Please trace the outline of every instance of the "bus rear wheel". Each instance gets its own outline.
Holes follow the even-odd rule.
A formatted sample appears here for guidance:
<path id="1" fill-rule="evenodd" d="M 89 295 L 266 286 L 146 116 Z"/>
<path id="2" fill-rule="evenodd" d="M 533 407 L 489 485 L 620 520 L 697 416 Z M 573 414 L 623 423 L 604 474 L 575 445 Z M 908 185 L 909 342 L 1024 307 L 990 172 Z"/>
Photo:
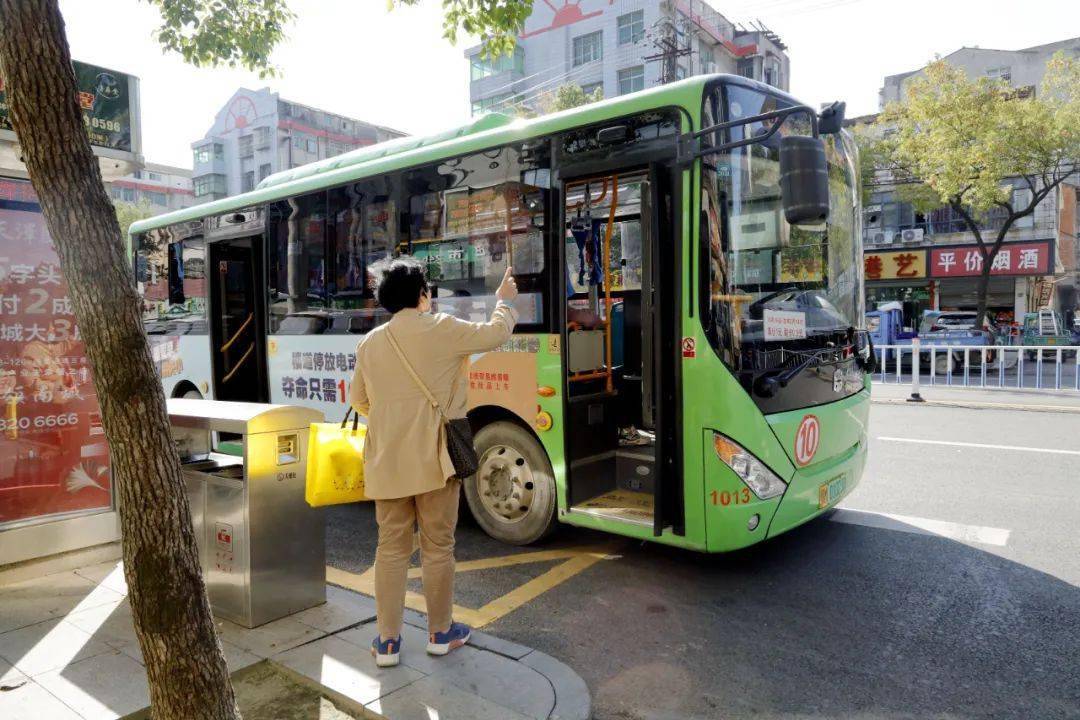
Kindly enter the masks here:
<path id="1" fill-rule="evenodd" d="M 525 545 L 537 542 L 552 531 L 555 521 L 556 495 L 554 474 L 544 449 L 529 431 L 510 421 L 496 421 L 485 426 L 476 434 L 474 443 L 479 457 L 478 472 L 464 481 L 466 501 L 474 518 L 484 531 L 492 537 L 509 544 Z"/>

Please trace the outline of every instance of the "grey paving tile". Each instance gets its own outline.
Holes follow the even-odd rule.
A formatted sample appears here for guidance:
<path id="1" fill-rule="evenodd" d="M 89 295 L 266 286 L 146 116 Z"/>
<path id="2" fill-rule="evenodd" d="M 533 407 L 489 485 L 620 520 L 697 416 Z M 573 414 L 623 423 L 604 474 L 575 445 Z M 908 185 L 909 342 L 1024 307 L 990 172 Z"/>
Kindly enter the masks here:
<path id="1" fill-rule="evenodd" d="M 474 647 L 486 650 L 518 660 L 533 651 L 532 648 L 499 638 L 479 631 L 473 631 L 469 644 Z"/>
<path id="2" fill-rule="evenodd" d="M 481 651 L 468 646 L 458 649 L 446 656 L 440 657 L 429 656 L 426 652 L 428 636 L 427 632 L 407 624 L 402 627 L 402 650 L 401 663 L 427 674 L 433 674 L 448 665 L 462 663 L 466 659 Z M 366 650 L 370 650 L 371 643 L 377 631 L 374 625 L 370 627 L 359 628 L 340 633 L 335 636 Z"/>
<path id="3" fill-rule="evenodd" d="M 77 569 L 74 572 L 81 577 L 85 578 L 116 592 L 127 595 L 127 587 L 123 569 L 123 562 L 119 560 L 115 560 Z"/>
<path id="4" fill-rule="evenodd" d="M 551 720 L 588 720 L 591 716 L 591 697 L 587 686 L 582 678 L 570 667 L 550 656 L 538 651 L 533 651 L 522 658 L 521 662 L 543 674 L 553 686 L 556 696 L 556 703 L 551 713 Z"/>
<path id="5" fill-rule="evenodd" d="M 109 720 L 129 714 L 149 705 L 149 694 L 144 667 L 125 654 L 114 652 L 93 657 L 73 663 L 62 669 L 41 674 L 35 677 L 35 681 L 87 720 Z"/>
<path id="6" fill-rule="evenodd" d="M 330 586 L 327 590 L 327 602 L 322 605 L 302 611 L 292 616 L 297 621 L 328 633 L 335 632 L 355 624 L 369 621 L 375 617 L 375 601 L 367 596 L 346 591 Z"/>
<path id="7" fill-rule="evenodd" d="M 0 657 L 25 674 L 33 677 L 39 674 L 61 668 L 76 661 L 115 650 L 111 646 L 92 637 L 90 633 L 61 620 L 55 619 L 0 634 Z"/>
<path id="8" fill-rule="evenodd" d="M 474 652 L 461 654 L 457 651 L 444 658 L 437 659 L 432 677 L 445 681 L 465 691 L 510 708 L 528 717 L 546 719 L 555 705 L 555 694 L 551 684 L 542 674 L 519 662 L 488 652 L 474 649 Z"/>
<path id="9" fill-rule="evenodd" d="M 285 617 L 253 629 L 249 629 L 225 620 L 216 621 L 221 638 L 262 658 L 267 658 L 284 651 L 324 636 L 325 632 L 309 625 L 304 624 L 291 617 Z"/>
<path id="10" fill-rule="evenodd" d="M 83 610 L 115 602 L 123 598 L 121 594 L 95 583 L 72 572 L 65 572 L 4 586 L 0 591 L 0 607 L 4 608 L 0 616 L 0 633 L 38 623 L 47 619 L 60 617 L 72 611 Z"/>
<path id="11" fill-rule="evenodd" d="M 137 645 L 138 641 L 134 629 L 130 605 L 124 599 L 117 602 L 67 614 L 63 620 L 89 633 L 96 639 L 117 648 L 127 645 Z"/>
<path id="12" fill-rule="evenodd" d="M 434 718 L 481 720 L 526 720 L 527 717 L 506 707 L 460 689 L 442 679 L 426 677 L 367 705 L 372 710 L 394 720 L 430 720 Z"/>
<path id="13" fill-rule="evenodd" d="M 392 668 L 378 668 L 375 664 L 369 649 L 359 647 L 334 636 L 329 636 L 312 643 L 292 649 L 273 658 L 277 662 L 361 704 L 368 704 L 423 677 L 422 673 L 412 668 L 402 665 Z"/>
<path id="14" fill-rule="evenodd" d="M 28 677 L 20 671 L 14 668 L 11 664 L 0 658 L 0 689 L 16 686 L 28 680 Z"/>
<path id="15" fill-rule="evenodd" d="M 83 720 L 80 715 L 67 706 L 43 687 L 30 680 L 17 689 L 0 693 L 0 718 L 7 720 Z"/>

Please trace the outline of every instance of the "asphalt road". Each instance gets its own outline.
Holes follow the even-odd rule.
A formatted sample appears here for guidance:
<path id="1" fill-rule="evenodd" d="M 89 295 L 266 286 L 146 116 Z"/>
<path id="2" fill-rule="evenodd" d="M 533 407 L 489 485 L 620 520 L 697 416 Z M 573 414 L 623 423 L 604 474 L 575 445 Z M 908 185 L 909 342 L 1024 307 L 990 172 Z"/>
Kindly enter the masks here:
<path id="1" fill-rule="evenodd" d="M 710 557 L 650 544 L 615 541 L 615 558 L 599 562 L 489 624 L 484 630 L 552 654 L 577 670 L 590 686 L 597 719 L 666 718 L 1080 718 L 1080 468 L 1080 415 L 899 405 L 873 405 L 870 464 L 862 483 L 837 512 L 747 551 Z M 369 506 L 333 508 L 328 525 L 329 563 L 360 574 L 372 563 L 375 524 Z M 458 574 L 458 604 L 477 608 L 549 569 L 553 563 L 539 563 Z M 459 560 L 493 557 L 517 552 L 491 540 L 469 521 L 459 531 Z M 608 542 L 612 538 L 564 526 L 541 550 Z M 1007 447 L 970 447 L 963 442 Z M 925 444 L 919 439 L 961 444 Z"/>

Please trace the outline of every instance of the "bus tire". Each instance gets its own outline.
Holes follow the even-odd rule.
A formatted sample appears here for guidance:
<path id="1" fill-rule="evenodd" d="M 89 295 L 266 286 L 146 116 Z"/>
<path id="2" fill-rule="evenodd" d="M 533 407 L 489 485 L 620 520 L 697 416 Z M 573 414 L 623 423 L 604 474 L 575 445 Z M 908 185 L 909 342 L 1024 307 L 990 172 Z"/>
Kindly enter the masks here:
<path id="1" fill-rule="evenodd" d="M 556 494 L 554 474 L 545 450 L 530 432 L 514 422 L 499 420 L 486 425 L 476 433 L 474 442 L 480 461 L 477 473 L 463 481 L 466 500 L 474 519 L 489 536 L 508 544 L 525 545 L 537 542 L 550 533 L 555 526 Z"/>

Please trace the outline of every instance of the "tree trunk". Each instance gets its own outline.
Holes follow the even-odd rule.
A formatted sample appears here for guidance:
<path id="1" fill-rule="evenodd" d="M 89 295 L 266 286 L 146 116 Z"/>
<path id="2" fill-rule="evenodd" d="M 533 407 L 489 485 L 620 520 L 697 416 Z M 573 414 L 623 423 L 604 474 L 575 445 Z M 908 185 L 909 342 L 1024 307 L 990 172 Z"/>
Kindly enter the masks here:
<path id="1" fill-rule="evenodd" d="M 977 284 L 977 313 L 975 321 L 975 329 L 981 329 L 987 314 L 989 283 L 991 276 L 991 270 L 994 259 L 997 253 L 993 252 L 988 256 L 984 256 L 984 261 Z"/>
<path id="2" fill-rule="evenodd" d="M 113 206 L 108 197 L 84 127 L 64 26 L 56 0 L 0 0 L 0 54 L 7 97 L 22 153 L 71 292 L 75 313 L 91 366 L 109 447 L 121 524 L 125 573 L 134 620 L 148 676 L 153 719 L 239 719 L 232 687 L 207 600 L 178 455 L 171 441 L 164 395 L 153 364 L 142 325 L 135 286 Z"/>

